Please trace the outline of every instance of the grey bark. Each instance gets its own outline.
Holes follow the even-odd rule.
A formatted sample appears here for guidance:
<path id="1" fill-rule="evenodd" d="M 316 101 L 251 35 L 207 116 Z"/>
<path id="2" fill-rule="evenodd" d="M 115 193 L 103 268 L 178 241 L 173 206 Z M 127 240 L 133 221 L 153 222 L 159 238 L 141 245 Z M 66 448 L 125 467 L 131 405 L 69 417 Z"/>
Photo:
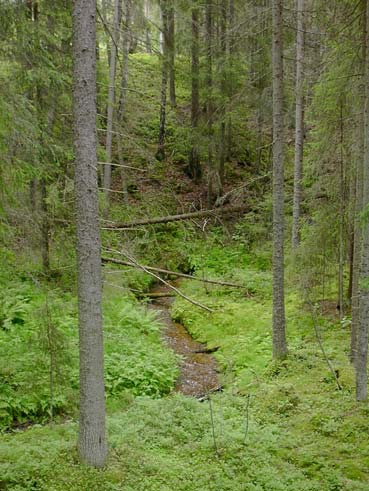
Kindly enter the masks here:
<path id="1" fill-rule="evenodd" d="M 156 154 L 156 158 L 159 160 L 165 160 L 165 141 L 166 119 L 167 96 L 168 76 L 168 0 L 161 0 L 160 4 L 161 8 L 163 41 L 162 58 L 162 71 L 161 96 L 159 127 L 158 148 Z"/>
<path id="2" fill-rule="evenodd" d="M 367 369 L 368 347 L 369 298 L 369 224 L 367 220 L 362 229 L 362 246 L 361 263 L 360 286 L 360 322 L 357 334 L 357 350 L 355 363 L 356 371 L 356 400 L 363 401 L 367 399 Z M 363 137 L 364 141 L 363 178 L 363 211 L 369 204 L 369 38 L 369 2 L 366 0 L 366 24 L 365 47 L 365 53 L 364 92 L 365 96 L 364 111 L 364 133 Z"/>
<path id="3" fill-rule="evenodd" d="M 217 191 L 217 173 L 214 167 L 213 130 L 213 114 L 214 110 L 213 103 L 213 0 L 207 0 L 205 6 L 205 27 L 206 49 L 206 78 L 205 83 L 207 90 L 206 112 L 207 124 L 208 154 L 207 162 L 208 170 L 208 203 L 210 207 L 216 200 L 218 196 Z"/>
<path id="4" fill-rule="evenodd" d="M 233 60 L 235 55 L 235 51 L 236 45 L 234 28 L 235 30 L 235 13 L 234 0 L 229 0 L 229 12 L 228 27 L 229 31 L 228 40 L 228 59 L 229 63 L 230 77 L 228 83 L 228 93 L 231 101 L 233 94 L 234 90 L 233 85 Z M 231 161 L 233 140 L 232 131 L 232 115 L 229 111 L 226 130 L 227 146 L 226 157 L 227 161 Z"/>
<path id="5" fill-rule="evenodd" d="M 226 153 L 226 102 L 227 94 L 227 67 L 228 63 L 227 56 L 227 10 L 228 5 L 226 0 L 224 0 L 220 6 L 220 60 L 221 64 L 220 71 L 221 80 L 220 85 L 220 90 L 222 98 L 220 106 L 220 119 L 221 117 L 220 130 L 219 152 L 218 161 L 218 167 L 219 185 L 217 191 L 217 199 L 223 194 L 224 177 Z"/>
<path id="6" fill-rule="evenodd" d="M 191 19 L 192 29 L 191 60 L 191 144 L 192 144 L 189 156 L 188 171 L 189 176 L 196 182 L 199 182 L 202 174 L 197 140 L 198 136 L 197 134 L 198 128 L 200 110 L 199 109 L 199 27 L 199 7 L 194 3 L 192 7 Z"/>
<path id="7" fill-rule="evenodd" d="M 339 239 L 339 303 L 338 301 L 340 321 L 342 321 L 344 317 L 344 286 L 345 244 L 345 239 L 344 235 L 345 231 L 345 174 L 344 170 L 343 147 L 343 140 L 344 136 L 343 131 L 343 104 L 341 100 L 340 115 L 340 216 Z"/>
<path id="8" fill-rule="evenodd" d="M 102 327 L 100 239 L 98 214 L 96 110 L 96 0 L 75 0 L 73 10 L 73 51 L 74 67 L 73 71 L 74 85 L 73 89 L 75 165 L 75 183 L 77 226 L 78 294 L 79 320 L 80 384 L 80 409 L 78 449 L 81 460 L 90 465 L 98 467 L 104 466 L 107 455 L 105 424 L 104 376 L 103 361 L 103 331 Z"/>
<path id="9" fill-rule="evenodd" d="M 363 139 L 365 126 L 364 117 L 364 111 L 360 113 L 359 135 L 358 140 L 360 145 L 356 164 L 355 187 L 355 211 L 353 237 L 352 283 L 352 294 L 351 298 L 352 318 L 351 329 L 350 360 L 354 365 L 357 351 L 357 334 L 360 322 L 360 291 L 359 286 L 361 262 L 361 247 L 362 243 L 360 214 L 363 206 L 363 171 L 364 149 L 364 143 Z M 366 45 L 366 0 L 362 0 L 363 24 L 362 60 L 361 65 L 363 74 L 365 71 Z M 364 93 L 365 81 L 365 74 L 363 75 L 361 91 Z"/>
<path id="10" fill-rule="evenodd" d="M 168 11 L 168 58 L 169 90 L 169 94 L 170 106 L 175 109 L 176 106 L 176 98 L 175 75 L 175 20 L 174 1 L 170 0 Z"/>
<path id="11" fill-rule="evenodd" d="M 295 118 L 295 151 L 294 174 L 293 216 L 292 235 L 292 246 L 293 250 L 297 249 L 300 241 L 300 214 L 302 194 L 302 181 L 303 159 L 304 131 L 304 96 L 303 92 L 304 76 L 304 15 L 304 0 L 297 0 L 297 28 L 296 51 L 296 76 L 295 95 L 296 99 Z"/>
<path id="12" fill-rule="evenodd" d="M 283 101 L 283 0 L 273 0 L 273 39 L 272 54 L 273 76 L 273 359 L 284 358 L 287 354 L 287 345 L 285 329 L 284 281 L 284 132 Z"/>
<path id="13" fill-rule="evenodd" d="M 112 167 L 110 163 L 112 160 L 113 125 L 115 97 L 115 83 L 116 71 L 117 49 L 119 41 L 119 35 L 121 19 L 121 5 L 120 7 L 121 0 L 114 0 L 113 36 L 113 40 L 111 50 L 109 72 L 109 87 L 108 94 L 107 117 L 106 157 L 107 164 L 104 167 L 104 178 L 103 185 L 107 204 L 109 204 L 111 184 Z"/>
<path id="14" fill-rule="evenodd" d="M 127 96 L 129 73 L 129 58 L 131 31 L 130 33 L 131 15 L 131 0 L 124 0 L 125 14 L 125 24 L 122 39 L 122 63 L 121 84 L 121 88 L 117 119 L 119 127 L 123 127 L 125 118 L 126 110 Z M 124 168 L 124 162 L 121 136 L 118 135 L 118 149 L 119 163 L 121 171 L 121 176 L 123 196 L 126 203 L 128 202 L 127 181 L 126 174 Z M 119 131 L 120 135 L 123 132 Z"/>
<path id="15" fill-rule="evenodd" d="M 145 0 L 144 5 L 144 13 L 146 21 L 145 36 L 145 42 L 146 52 L 151 55 L 152 51 L 151 33 L 149 25 L 150 17 L 150 4 L 148 0 Z"/>

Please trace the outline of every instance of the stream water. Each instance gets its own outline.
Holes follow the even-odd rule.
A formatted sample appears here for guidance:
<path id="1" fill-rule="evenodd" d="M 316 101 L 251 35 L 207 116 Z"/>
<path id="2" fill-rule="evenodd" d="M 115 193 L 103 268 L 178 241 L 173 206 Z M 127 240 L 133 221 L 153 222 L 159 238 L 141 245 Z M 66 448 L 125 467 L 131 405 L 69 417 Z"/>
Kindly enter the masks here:
<path id="1" fill-rule="evenodd" d="M 216 361 L 212 355 L 204 352 L 206 346 L 194 340 L 183 325 L 173 321 L 170 314 L 170 308 L 173 301 L 173 297 L 161 297 L 154 300 L 150 305 L 150 309 L 156 311 L 161 322 L 166 326 L 163 332 L 163 338 L 165 343 L 178 354 L 183 358 L 180 364 L 180 374 L 177 380 L 174 390 L 189 396 L 200 398 L 205 396 L 209 393 L 220 389 L 221 385 L 219 381 L 217 365 Z M 152 289 L 153 293 L 167 293 L 171 290 L 165 285 L 158 285 Z"/>

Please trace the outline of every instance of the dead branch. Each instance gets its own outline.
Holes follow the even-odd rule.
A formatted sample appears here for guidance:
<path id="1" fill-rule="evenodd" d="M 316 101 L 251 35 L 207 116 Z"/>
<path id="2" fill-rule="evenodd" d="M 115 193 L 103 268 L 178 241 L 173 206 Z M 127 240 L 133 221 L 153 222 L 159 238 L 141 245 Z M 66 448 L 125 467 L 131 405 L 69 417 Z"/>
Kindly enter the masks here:
<path id="1" fill-rule="evenodd" d="M 129 265 L 134 265 L 138 268 L 143 270 L 144 271 L 157 279 L 168 287 L 174 291 L 180 296 L 186 300 L 194 305 L 203 309 L 213 314 L 214 310 L 192 299 L 186 295 L 177 288 L 175 287 L 159 276 L 151 271 L 150 271 L 144 266 L 140 264 L 133 258 L 124 253 L 121 253 L 124 255 L 128 258 L 131 264 Z"/>
<path id="2" fill-rule="evenodd" d="M 230 282 L 220 281 L 203 278 L 198 277 L 183 273 L 177 272 L 155 267 L 145 265 L 144 267 L 149 271 L 153 271 L 159 273 L 165 274 L 166 275 L 175 276 L 183 278 L 190 279 L 202 282 L 207 283 L 235 288 L 239 288 L 247 290 L 247 288 L 239 284 L 232 283 Z M 105 262 L 117 264 L 125 266 L 134 266 L 134 263 L 128 261 L 124 261 L 113 258 L 102 257 L 102 262 Z M 251 294 L 248 292 L 249 296 Z"/>
<path id="3" fill-rule="evenodd" d="M 118 224 L 105 225 L 102 229 L 105 230 L 118 230 L 125 229 L 142 225 L 147 225 L 168 223 L 170 222 L 188 220 L 194 218 L 223 215 L 244 211 L 247 207 L 245 204 L 240 206 L 235 206 L 223 208 L 207 210 L 204 210 L 182 214 L 174 215 L 163 217 L 159 217 L 131 222 Z"/>

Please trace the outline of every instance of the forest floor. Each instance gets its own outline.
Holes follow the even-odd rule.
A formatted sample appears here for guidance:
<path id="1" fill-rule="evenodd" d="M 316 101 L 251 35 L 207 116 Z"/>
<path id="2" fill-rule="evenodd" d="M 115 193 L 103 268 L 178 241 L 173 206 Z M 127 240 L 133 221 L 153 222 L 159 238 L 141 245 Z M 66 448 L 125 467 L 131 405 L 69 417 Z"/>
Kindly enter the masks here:
<path id="1" fill-rule="evenodd" d="M 220 379 L 226 390 L 203 401 L 174 392 L 165 397 L 155 398 L 144 396 L 119 399 L 108 409 L 109 459 L 107 467 L 102 472 L 79 465 L 76 449 L 77 423 L 74 417 L 64 422 L 30 427 L 26 431 L 3 435 L 0 450 L 0 490 L 51 490 L 194 491 L 332 491 L 336 490 L 367 491 L 369 486 L 368 405 L 355 403 L 352 370 L 347 359 L 349 328 L 340 324 L 335 314 L 318 315 L 319 326 L 328 356 L 340 374 L 342 390 L 338 390 L 321 354 L 314 332 L 311 315 L 290 283 L 287 292 L 287 313 L 290 353 L 288 359 L 279 363 L 270 363 L 271 272 L 260 256 L 248 254 L 238 246 L 222 244 L 218 233 L 208 244 L 206 252 L 200 247 L 192 259 L 194 263 L 201 262 L 207 275 L 217 278 L 223 277 L 242 282 L 253 292 L 252 297 L 241 291 L 186 280 L 181 282 L 182 291 L 216 310 L 210 314 L 177 297 L 171 309 L 173 318 L 185 326 L 195 339 L 211 348 L 220 346 L 214 354 L 221 370 Z M 147 348 L 148 359 L 156 357 L 156 344 Z M 106 292 L 116 304 L 116 293 L 112 287 Z"/>

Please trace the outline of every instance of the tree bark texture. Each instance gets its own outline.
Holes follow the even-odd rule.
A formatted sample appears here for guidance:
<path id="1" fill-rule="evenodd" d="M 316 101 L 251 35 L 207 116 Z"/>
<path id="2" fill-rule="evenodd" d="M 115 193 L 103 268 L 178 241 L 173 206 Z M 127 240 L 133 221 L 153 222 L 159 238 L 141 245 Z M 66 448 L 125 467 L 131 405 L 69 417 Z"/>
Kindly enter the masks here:
<path id="1" fill-rule="evenodd" d="M 168 78 L 168 0 L 161 0 L 160 5 L 161 9 L 162 21 L 163 47 L 162 58 L 162 71 L 161 94 L 159 129 L 158 146 L 156 157 L 159 160 L 165 160 L 165 141 L 166 119 L 167 94 Z"/>
<path id="2" fill-rule="evenodd" d="M 106 156 L 107 165 L 104 165 L 104 176 L 103 185 L 107 203 L 109 203 L 111 184 L 112 167 L 110 163 L 112 160 L 113 125 L 115 97 L 115 83 L 116 71 L 117 49 L 119 41 L 119 35 L 121 19 L 121 5 L 120 7 L 121 0 L 114 0 L 114 7 L 113 30 L 113 40 L 111 50 L 109 73 L 109 86 L 108 93 L 107 116 Z"/>
<path id="3" fill-rule="evenodd" d="M 302 188 L 303 155 L 304 137 L 304 96 L 303 92 L 304 76 L 304 0 L 297 0 L 297 27 L 296 50 L 296 73 L 295 96 L 296 100 L 295 115 L 295 151 L 294 174 L 293 214 L 292 235 L 292 249 L 296 250 L 300 241 L 300 220 L 301 210 Z"/>
<path id="4" fill-rule="evenodd" d="M 90 465 L 98 467 L 104 466 L 107 454 L 105 423 L 104 376 L 103 363 L 103 339 L 101 297 L 102 280 L 101 275 L 100 242 L 98 208 L 96 136 L 96 0 L 75 0 L 73 10 L 73 31 L 74 87 L 73 94 L 74 114 L 75 182 L 77 228 L 78 292 L 80 364 L 80 409 L 78 449 L 81 460 Z"/>
<path id="5" fill-rule="evenodd" d="M 170 106 L 175 109 L 176 106 L 176 98 L 175 75 L 175 21 L 174 0 L 170 0 L 168 11 L 168 60 L 169 82 L 169 94 Z"/>
<path id="6" fill-rule="evenodd" d="M 363 172 L 364 150 L 364 142 L 365 120 L 364 109 L 360 115 L 359 134 L 358 138 L 359 144 L 359 150 L 356 165 L 355 179 L 356 179 L 354 220 L 353 241 L 352 280 L 352 292 L 351 303 L 352 313 L 351 334 L 350 357 L 351 363 L 355 364 L 357 349 L 357 335 L 360 323 L 360 288 L 359 288 L 361 264 L 361 256 L 362 236 L 360 215 L 363 205 Z M 361 91 L 364 95 L 365 79 L 366 38 L 366 0 L 362 0 L 361 5 L 363 16 L 363 24 L 362 61 L 361 66 L 363 75 Z"/>
<path id="7" fill-rule="evenodd" d="M 356 397 L 358 401 L 363 401 L 367 399 L 367 369 L 368 347 L 369 298 L 369 224 L 366 217 L 366 222 L 363 226 L 362 231 L 362 244 L 361 267 L 360 290 L 360 322 L 357 334 L 356 372 Z M 363 178 L 363 211 L 369 204 L 369 38 L 369 1 L 366 0 L 366 24 L 365 47 L 365 53 L 364 92 L 365 96 L 364 111 L 364 133 L 363 137 L 364 141 Z"/>
<path id="8" fill-rule="evenodd" d="M 285 328 L 284 282 L 284 129 L 283 104 L 283 0 L 273 0 L 273 39 L 272 54 L 273 76 L 273 359 L 284 358 L 287 354 L 287 346 Z"/>
<path id="9" fill-rule="evenodd" d="M 213 0 L 207 0 L 205 6 L 205 27 L 206 49 L 206 79 L 205 83 L 207 91 L 206 111 L 207 125 L 208 153 L 208 205 L 211 206 L 216 201 L 217 195 L 217 173 L 214 167 L 213 130 L 213 114 L 214 110 L 213 103 Z"/>
<path id="10" fill-rule="evenodd" d="M 200 74 L 199 67 L 199 7 L 194 3 L 192 7 L 191 17 L 192 33 L 191 56 L 191 144 L 192 144 L 189 156 L 188 173 L 190 178 L 197 182 L 201 179 L 202 171 L 197 140 L 198 140 L 198 131 L 199 115 L 200 111 L 199 106 L 199 78 Z"/>
<path id="11" fill-rule="evenodd" d="M 117 139 L 118 143 L 118 149 L 119 163 L 121 171 L 121 176 L 123 196 L 126 203 L 128 203 L 127 181 L 126 174 L 124 170 L 124 164 L 122 138 L 120 128 L 123 127 L 125 118 L 126 110 L 127 94 L 129 74 L 129 61 L 130 41 L 131 7 L 132 9 L 131 0 L 124 0 L 124 7 L 125 12 L 124 17 L 124 30 L 122 38 L 122 58 L 121 81 L 121 87 L 117 118 L 119 127 L 118 130 L 119 134 Z"/>

